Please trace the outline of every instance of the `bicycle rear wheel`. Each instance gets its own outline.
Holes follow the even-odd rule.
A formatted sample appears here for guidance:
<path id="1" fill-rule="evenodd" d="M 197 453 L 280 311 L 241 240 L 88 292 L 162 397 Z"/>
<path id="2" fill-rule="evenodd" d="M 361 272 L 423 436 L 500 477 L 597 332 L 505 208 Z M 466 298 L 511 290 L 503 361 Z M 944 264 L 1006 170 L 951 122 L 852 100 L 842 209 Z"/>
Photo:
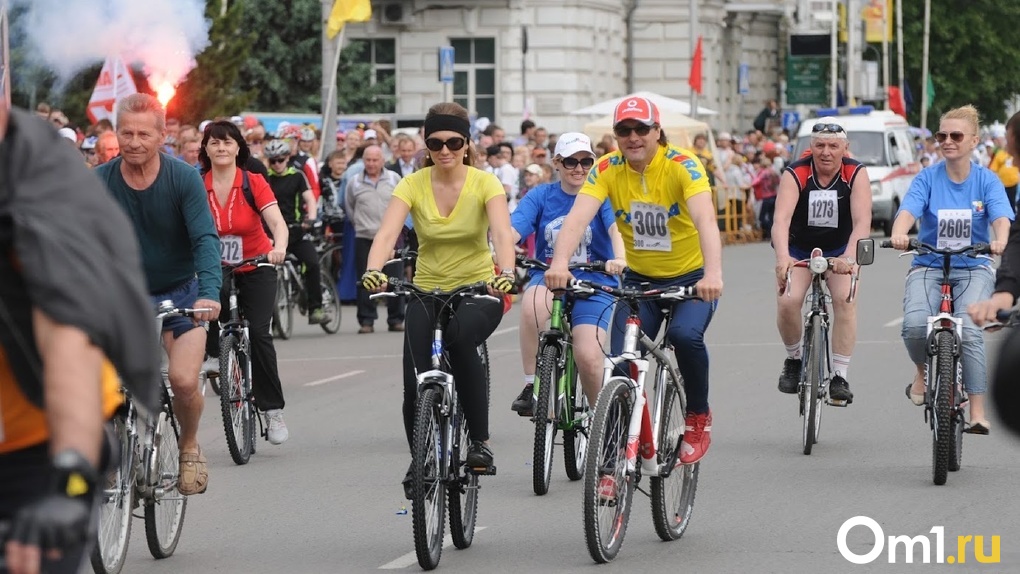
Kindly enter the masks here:
<path id="1" fill-rule="evenodd" d="M 613 377 L 601 390 L 592 426 L 591 445 L 593 449 L 588 453 L 583 492 L 583 518 L 586 543 L 591 556 L 597 563 L 607 563 L 614 559 L 622 546 L 628 523 L 634 487 L 633 476 L 627 472 L 627 436 L 632 413 L 632 402 L 629 381 L 622 377 Z"/>
<path id="2" fill-rule="evenodd" d="M 249 378 L 248 357 L 240 351 L 240 341 L 236 334 L 232 333 L 220 338 L 220 374 L 221 384 L 220 401 L 223 424 L 228 450 L 233 461 L 238 465 L 244 465 L 249 461 L 252 450 L 253 440 L 254 413 L 251 398 L 251 382 Z"/>
<path id="3" fill-rule="evenodd" d="M 330 279 L 324 270 L 320 275 L 320 283 L 322 294 L 323 311 L 329 319 L 328 322 L 320 324 L 321 328 L 328 334 L 334 334 L 338 332 L 341 324 L 342 312 L 342 307 L 339 298 L 336 281 Z"/>
<path id="4" fill-rule="evenodd" d="M 180 537 L 188 498 L 178 492 L 179 473 L 179 424 L 165 410 L 160 413 L 156 424 L 155 449 L 151 456 L 157 456 L 154 499 L 146 501 L 144 508 L 144 519 L 147 545 L 153 557 L 159 559 L 170 557 L 175 550 Z"/>
<path id="5" fill-rule="evenodd" d="M 458 428 L 457 433 L 459 437 L 451 462 L 452 468 L 456 470 L 457 481 L 449 484 L 447 488 L 449 508 L 449 519 L 452 539 L 455 547 L 459 549 L 466 549 L 472 544 L 476 521 L 479 489 L 478 480 L 478 475 L 469 471 L 463 461 L 469 442 L 469 434 L 462 408 L 458 407 Z"/>
<path id="6" fill-rule="evenodd" d="M 802 436 L 803 452 L 806 456 L 811 454 L 813 445 L 817 442 L 817 433 L 820 416 L 822 399 L 820 395 L 820 387 L 824 372 L 824 356 L 825 352 L 821 329 L 821 318 L 817 315 L 812 318 L 804 339 L 811 342 L 805 350 L 806 371 L 805 369 L 806 385 L 801 385 L 802 401 Z"/>
<path id="7" fill-rule="evenodd" d="M 699 474 L 700 462 L 690 465 L 680 465 L 679 460 L 679 449 L 683 436 L 685 420 L 685 409 L 681 402 L 677 387 L 680 381 L 673 381 L 664 368 L 659 366 L 657 380 L 659 385 L 665 385 L 665 393 L 661 420 L 659 428 L 657 461 L 660 465 L 671 460 L 676 461 L 668 477 L 652 476 L 650 482 L 653 521 L 657 535 L 664 541 L 677 540 L 683 535 L 691 519 Z"/>
<path id="8" fill-rule="evenodd" d="M 564 453 L 564 461 L 566 473 L 569 479 L 573 481 L 581 480 L 584 475 L 591 423 L 591 413 L 586 395 L 578 385 L 576 366 L 573 370 L 572 380 L 567 381 L 568 392 L 561 411 L 565 421 L 572 421 L 570 428 L 563 433 Z M 572 353 L 568 350 L 567 361 L 573 361 Z"/>
<path id="9" fill-rule="evenodd" d="M 119 444 L 120 462 L 118 466 L 107 474 L 101 497 L 96 543 L 90 558 L 94 571 L 98 574 L 118 574 L 123 566 L 130 537 L 132 513 L 134 505 L 135 470 L 133 448 L 127 422 L 123 415 L 116 415 L 112 421 L 113 430 Z"/>
<path id="10" fill-rule="evenodd" d="M 427 388 L 420 392 L 417 400 L 412 450 L 412 517 L 415 549 L 419 564 L 425 570 L 431 570 L 437 567 L 442 553 L 445 522 L 445 506 L 443 466 L 441 458 L 446 449 L 443 440 L 444 423 L 441 413 L 441 395 L 437 389 Z"/>
<path id="11" fill-rule="evenodd" d="M 294 305 L 291 290 L 292 281 L 288 276 L 288 272 L 281 268 L 279 268 L 277 278 L 277 288 L 273 314 L 273 331 L 276 337 L 285 340 L 291 338 L 293 327 Z"/>
<path id="12" fill-rule="evenodd" d="M 933 481 L 935 485 L 944 485 L 947 479 L 951 454 L 954 450 L 954 433 L 951 427 L 951 393 L 956 377 L 955 363 L 953 354 L 954 338 L 952 333 L 947 330 L 937 333 L 936 340 L 937 349 L 936 362 L 935 385 L 933 411 L 934 426 L 933 431 L 933 457 L 932 461 Z"/>
<path id="13" fill-rule="evenodd" d="M 555 439 L 557 428 L 556 388 L 561 372 L 559 364 L 559 348 L 554 345 L 544 345 L 540 350 L 537 373 L 535 382 L 539 389 L 534 411 L 535 428 L 533 454 L 533 489 L 537 496 L 547 494 L 550 485 L 553 464 Z"/>

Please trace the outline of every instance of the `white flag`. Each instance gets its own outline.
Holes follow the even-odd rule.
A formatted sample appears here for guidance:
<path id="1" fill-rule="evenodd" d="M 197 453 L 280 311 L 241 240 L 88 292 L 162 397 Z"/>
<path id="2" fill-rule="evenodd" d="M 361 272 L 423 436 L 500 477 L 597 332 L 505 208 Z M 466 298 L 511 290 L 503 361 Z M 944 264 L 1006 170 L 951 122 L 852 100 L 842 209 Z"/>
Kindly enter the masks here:
<path id="1" fill-rule="evenodd" d="M 102 68 L 96 86 L 88 104 L 86 113 L 92 123 L 96 123 L 103 119 L 113 119 L 115 104 L 121 99 L 138 91 L 130 73 L 120 57 L 115 58 L 107 58 Z"/>

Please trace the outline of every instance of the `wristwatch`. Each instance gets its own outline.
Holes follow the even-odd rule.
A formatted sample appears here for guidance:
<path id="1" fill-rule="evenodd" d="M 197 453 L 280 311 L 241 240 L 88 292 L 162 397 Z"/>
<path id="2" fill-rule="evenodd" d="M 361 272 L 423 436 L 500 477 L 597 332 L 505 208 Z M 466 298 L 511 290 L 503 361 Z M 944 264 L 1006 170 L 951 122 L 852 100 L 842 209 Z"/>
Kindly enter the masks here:
<path id="1" fill-rule="evenodd" d="M 91 463 L 79 452 L 73 449 L 66 449 L 53 455 L 51 463 L 56 474 L 55 481 L 56 490 L 70 498 L 75 498 L 91 494 L 94 490 L 98 482 L 98 473 Z"/>

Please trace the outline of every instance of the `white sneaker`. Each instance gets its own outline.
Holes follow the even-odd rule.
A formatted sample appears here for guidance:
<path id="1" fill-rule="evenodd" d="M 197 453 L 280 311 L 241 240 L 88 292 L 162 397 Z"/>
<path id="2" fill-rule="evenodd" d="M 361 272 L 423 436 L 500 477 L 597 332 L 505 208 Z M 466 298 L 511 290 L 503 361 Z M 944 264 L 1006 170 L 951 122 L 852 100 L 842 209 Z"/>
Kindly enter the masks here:
<path id="1" fill-rule="evenodd" d="M 267 425 L 268 423 L 267 436 L 269 442 L 274 445 L 278 445 L 287 441 L 289 437 L 289 432 L 283 417 L 283 413 L 282 409 L 266 410 Z"/>
<path id="2" fill-rule="evenodd" d="M 207 376 L 218 376 L 219 374 L 220 364 L 219 359 L 214 357 L 210 357 L 205 360 L 202 365 L 201 370 L 207 374 Z"/>

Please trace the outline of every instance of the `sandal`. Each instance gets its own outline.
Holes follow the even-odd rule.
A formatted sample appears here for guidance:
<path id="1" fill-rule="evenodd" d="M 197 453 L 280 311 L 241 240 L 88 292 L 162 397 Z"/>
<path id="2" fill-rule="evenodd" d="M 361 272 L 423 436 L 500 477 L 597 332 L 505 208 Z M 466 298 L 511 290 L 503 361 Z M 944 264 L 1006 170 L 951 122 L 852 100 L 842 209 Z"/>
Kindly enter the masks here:
<path id="1" fill-rule="evenodd" d="M 180 467 L 178 487 L 180 494 L 185 495 L 191 495 L 204 493 L 207 488 L 208 479 L 207 460 L 201 452 L 200 447 L 198 453 L 182 452 L 179 457 Z"/>
<path id="2" fill-rule="evenodd" d="M 963 432 L 971 434 L 988 435 L 990 431 L 990 429 L 987 422 L 978 421 L 967 425 Z"/>
<path id="3" fill-rule="evenodd" d="M 912 387 L 914 383 L 909 383 L 906 387 L 905 391 L 907 396 L 915 406 L 920 406 L 924 405 L 925 401 L 925 397 L 924 393 L 919 394 L 915 394 L 911 392 Z"/>

